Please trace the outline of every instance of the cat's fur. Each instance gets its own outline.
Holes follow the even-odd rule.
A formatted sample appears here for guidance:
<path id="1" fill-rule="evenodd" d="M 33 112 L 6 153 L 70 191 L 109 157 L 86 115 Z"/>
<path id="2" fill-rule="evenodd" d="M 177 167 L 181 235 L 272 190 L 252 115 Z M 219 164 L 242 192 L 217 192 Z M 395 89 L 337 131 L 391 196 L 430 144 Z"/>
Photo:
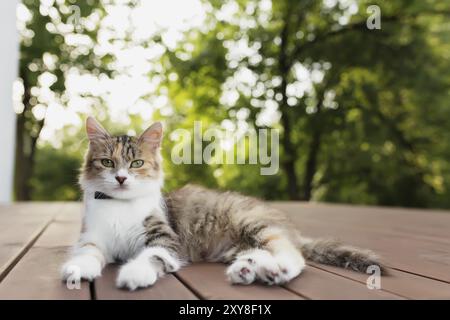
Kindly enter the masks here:
<path id="1" fill-rule="evenodd" d="M 189 262 L 200 261 L 215 261 L 229 264 L 226 274 L 231 283 L 248 284 L 258 281 L 268 284 L 282 284 L 299 275 L 305 266 L 305 259 L 365 272 L 367 267 L 374 264 L 379 265 L 377 258 L 372 252 L 345 245 L 329 240 L 315 240 L 302 237 L 292 226 L 283 213 L 268 206 L 262 201 L 233 192 L 220 192 L 189 185 L 163 196 L 161 189 L 163 185 L 162 159 L 159 151 L 162 135 L 162 125 L 156 122 L 138 138 L 126 136 L 112 136 L 90 116 L 87 120 L 86 128 L 90 143 L 80 181 L 84 194 L 84 204 L 85 208 L 82 233 L 78 242 L 74 247 L 70 259 L 63 265 L 62 274 L 64 279 L 75 276 L 91 280 L 101 275 L 102 268 L 107 264 L 118 261 L 124 262 L 117 277 L 117 285 L 131 290 L 151 285 L 166 273 L 174 272 Z M 133 168 L 129 165 L 136 160 L 144 160 L 142 167 Z M 107 167 L 103 164 L 104 158 L 113 161 L 115 167 Z M 108 199 L 95 199 L 96 192 L 101 192 Z"/>

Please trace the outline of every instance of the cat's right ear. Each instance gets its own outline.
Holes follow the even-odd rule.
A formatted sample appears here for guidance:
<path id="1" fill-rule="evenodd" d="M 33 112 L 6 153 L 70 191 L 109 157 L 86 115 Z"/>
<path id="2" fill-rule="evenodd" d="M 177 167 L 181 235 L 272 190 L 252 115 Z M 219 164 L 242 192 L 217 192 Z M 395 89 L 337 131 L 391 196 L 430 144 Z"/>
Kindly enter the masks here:
<path id="1" fill-rule="evenodd" d="M 98 139 L 106 138 L 110 136 L 109 134 L 93 117 L 89 116 L 86 121 L 86 129 L 87 135 L 90 141 L 92 141 Z"/>

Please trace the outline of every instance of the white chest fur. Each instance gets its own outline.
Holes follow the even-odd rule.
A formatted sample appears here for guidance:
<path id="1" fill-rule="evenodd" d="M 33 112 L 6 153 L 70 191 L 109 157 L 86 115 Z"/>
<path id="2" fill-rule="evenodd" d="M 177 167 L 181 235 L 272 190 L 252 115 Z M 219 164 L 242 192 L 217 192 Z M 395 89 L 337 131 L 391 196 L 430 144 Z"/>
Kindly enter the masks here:
<path id="1" fill-rule="evenodd" d="M 126 200 L 116 200 L 94 199 L 92 194 L 85 193 L 85 204 L 84 231 L 81 236 L 82 242 L 86 243 L 91 242 L 101 248 L 108 263 L 118 260 L 126 260 L 134 256 L 145 245 L 145 233 L 144 222 L 145 218 L 151 215 L 157 215 L 165 218 L 161 206 L 161 195 L 158 194 Z"/>

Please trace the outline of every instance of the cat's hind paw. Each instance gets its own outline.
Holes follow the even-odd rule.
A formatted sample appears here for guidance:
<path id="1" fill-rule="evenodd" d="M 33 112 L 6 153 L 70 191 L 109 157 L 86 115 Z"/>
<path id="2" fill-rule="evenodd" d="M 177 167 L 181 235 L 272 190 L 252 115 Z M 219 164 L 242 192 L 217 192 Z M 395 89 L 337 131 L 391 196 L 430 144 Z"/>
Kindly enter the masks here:
<path id="1" fill-rule="evenodd" d="M 283 257 L 274 257 L 269 251 L 260 249 L 253 249 L 239 256 L 228 268 L 226 274 L 229 281 L 235 284 L 249 284 L 258 281 L 268 285 L 280 285 L 288 282 L 300 273 L 304 266 L 304 260 L 295 263 L 289 259 L 283 259 Z"/>
<path id="2" fill-rule="evenodd" d="M 245 259 L 241 259 L 243 260 L 238 260 L 233 263 L 227 268 L 226 275 L 229 281 L 234 284 L 248 284 L 253 283 L 256 277 L 256 273 L 254 267 L 250 262 Z"/>
<path id="3" fill-rule="evenodd" d="M 249 284 L 257 280 L 269 285 L 282 283 L 281 271 L 273 256 L 268 251 L 259 249 L 255 249 L 239 256 L 228 268 L 226 273 L 230 282 L 236 284 Z"/>
<path id="4" fill-rule="evenodd" d="M 248 259 L 252 260 L 253 264 L 255 265 L 256 275 L 257 280 L 265 284 L 269 285 L 280 284 L 284 282 L 282 277 L 282 273 L 279 266 L 277 262 L 271 253 L 265 250 L 257 249 L 253 253 L 249 255 Z"/>

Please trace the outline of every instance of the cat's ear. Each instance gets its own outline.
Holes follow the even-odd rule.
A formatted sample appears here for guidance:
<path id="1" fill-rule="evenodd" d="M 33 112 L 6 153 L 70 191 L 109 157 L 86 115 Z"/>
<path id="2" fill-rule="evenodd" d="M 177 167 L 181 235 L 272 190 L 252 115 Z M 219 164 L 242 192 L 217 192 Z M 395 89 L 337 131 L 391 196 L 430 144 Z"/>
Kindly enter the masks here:
<path id="1" fill-rule="evenodd" d="M 162 125 L 160 122 L 156 122 L 146 129 L 139 138 L 139 143 L 147 145 L 151 150 L 155 150 L 159 148 L 161 146 L 161 142 L 163 134 Z"/>
<path id="2" fill-rule="evenodd" d="M 92 141 L 101 138 L 105 138 L 110 136 L 108 132 L 96 121 L 93 117 L 89 116 L 86 121 L 86 129 L 87 135 L 90 141 Z"/>

